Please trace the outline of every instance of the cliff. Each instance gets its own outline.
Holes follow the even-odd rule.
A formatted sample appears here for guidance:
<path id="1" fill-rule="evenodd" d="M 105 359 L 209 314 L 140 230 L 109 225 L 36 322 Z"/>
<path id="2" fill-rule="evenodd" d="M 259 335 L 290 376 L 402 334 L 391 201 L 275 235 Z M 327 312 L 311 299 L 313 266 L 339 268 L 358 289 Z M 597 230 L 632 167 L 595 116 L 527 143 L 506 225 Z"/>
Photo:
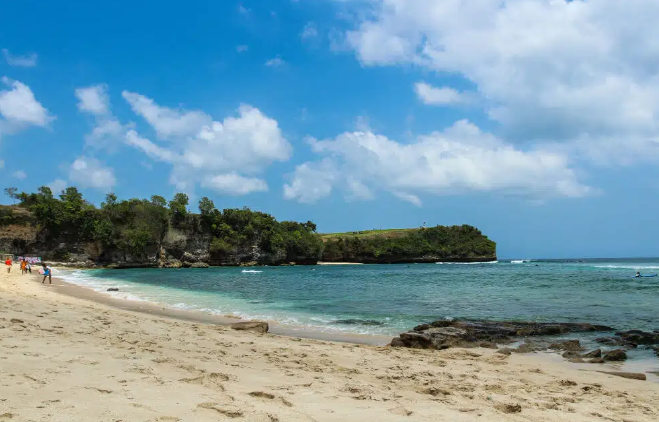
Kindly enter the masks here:
<path id="1" fill-rule="evenodd" d="M 0 252 L 22 255 L 40 256 L 43 260 L 81 267 L 189 267 L 315 264 L 319 261 L 337 262 L 390 263 L 452 261 L 490 261 L 496 259 L 496 245 L 472 226 L 460 226 L 319 235 L 314 223 L 280 222 L 270 215 L 245 208 L 217 210 L 211 200 L 204 198 L 199 202 L 200 214 L 192 214 L 187 210 L 188 197 L 179 193 L 171 201 L 155 196 L 148 200 L 133 199 L 120 201 L 111 193 L 99 209 L 85 201 L 75 187 L 68 188 L 56 199 L 48 188 L 43 187 L 36 193 L 14 195 L 22 203 L 17 206 L 0 206 Z"/>

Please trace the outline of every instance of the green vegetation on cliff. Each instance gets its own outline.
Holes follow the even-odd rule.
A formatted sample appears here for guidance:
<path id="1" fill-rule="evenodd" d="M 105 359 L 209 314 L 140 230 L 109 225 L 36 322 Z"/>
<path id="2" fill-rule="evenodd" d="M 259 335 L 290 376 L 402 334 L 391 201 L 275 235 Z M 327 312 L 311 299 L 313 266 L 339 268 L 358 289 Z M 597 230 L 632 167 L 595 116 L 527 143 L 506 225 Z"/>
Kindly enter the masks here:
<path id="1" fill-rule="evenodd" d="M 314 223 L 279 222 L 271 215 L 246 208 L 218 210 L 210 199 L 204 198 L 199 202 L 200 214 L 188 213 L 188 195 L 177 193 L 169 203 L 162 196 L 152 196 L 150 200 L 140 199 L 118 200 L 115 194 L 109 194 L 99 208 L 84 200 L 82 194 L 74 187 L 67 188 L 56 198 L 48 187 L 40 187 L 37 193 L 19 193 L 11 192 L 11 196 L 20 202 L 16 210 L 29 210 L 45 245 L 56 245 L 86 242 L 87 252 L 94 260 L 107 262 L 119 260 L 140 261 L 156 255 L 160 247 L 165 247 L 175 255 L 183 255 L 189 248 L 188 242 L 189 238 L 202 239 L 197 248 L 205 261 L 236 264 L 254 259 L 253 249 L 257 250 L 256 256 L 267 255 L 265 262 L 273 264 L 294 261 L 308 261 L 317 262 L 322 252 L 322 241 L 316 233 L 316 227 Z M 0 224 L 5 225 L 16 223 L 15 218 L 20 213 L 12 211 L 12 207 L 4 207 L 0 215 Z M 67 259 L 70 252 L 57 246 L 54 258 Z M 235 258 L 242 251 L 250 251 L 243 254 L 245 258 Z"/>
<path id="2" fill-rule="evenodd" d="M 209 198 L 204 197 L 198 202 L 199 214 L 189 213 L 189 196 L 178 192 L 171 200 L 156 195 L 148 199 L 119 200 L 115 194 L 108 194 L 99 208 L 86 201 L 76 187 L 68 187 L 56 198 L 48 187 L 42 187 L 35 193 L 19 193 L 7 188 L 6 193 L 20 204 L 0 208 L 0 249 L 20 254 L 35 253 L 49 259 L 126 266 L 174 266 L 199 264 L 222 265 L 261 264 L 276 265 L 285 263 L 314 264 L 320 261 L 377 263 L 490 260 L 496 258 L 496 244 L 470 225 L 413 229 L 397 229 L 317 235 L 315 223 L 279 222 L 271 215 L 246 208 L 218 210 Z"/>
<path id="3" fill-rule="evenodd" d="M 359 232 L 327 234 L 322 235 L 325 246 L 323 255 L 323 259 L 327 261 L 364 262 L 432 262 L 446 260 L 466 261 L 496 259 L 496 243 L 490 240 L 474 227 L 467 225 L 446 227 L 442 226 L 414 229 L 400 229 L 378 230 Z"/>

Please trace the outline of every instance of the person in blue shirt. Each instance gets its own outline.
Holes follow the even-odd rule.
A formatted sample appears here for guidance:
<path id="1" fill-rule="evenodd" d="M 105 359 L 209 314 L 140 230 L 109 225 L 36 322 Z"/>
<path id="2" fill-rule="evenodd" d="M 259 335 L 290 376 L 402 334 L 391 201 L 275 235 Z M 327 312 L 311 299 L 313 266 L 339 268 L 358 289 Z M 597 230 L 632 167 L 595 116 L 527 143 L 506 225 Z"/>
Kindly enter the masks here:
<path id="1" fill-rule="evenodd" d="M 45 281 L 47 277 L 49 281 L 49 284 L 52 284 L 52 269 L 44 263 L 42 264 L 43 268 L 43 273 L 44 277 L 42 283 L 43 284 L 45 284 Z"/>

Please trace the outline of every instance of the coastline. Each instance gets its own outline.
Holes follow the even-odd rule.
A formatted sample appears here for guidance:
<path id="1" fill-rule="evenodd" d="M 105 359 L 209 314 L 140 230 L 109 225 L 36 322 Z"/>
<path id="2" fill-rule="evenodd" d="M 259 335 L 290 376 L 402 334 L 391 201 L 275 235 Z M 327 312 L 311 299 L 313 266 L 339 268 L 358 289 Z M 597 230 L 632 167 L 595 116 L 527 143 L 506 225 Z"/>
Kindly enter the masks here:
<path id="1" fill-rule="evenodd" d="M 556 363 L 537 355 L 501 355 L 490 349 L 453 349 L 434 351 L 371 346 L 234 331 L 227 327 L 123 309 L 63 294 L 64 287 L 42 286 L 39 278 L 12 273 L 0 275 L 0 377 L 3 381 L 0 418 L 20 422 L 32 420 L 100 421 L 135 420 L 166 422 L 194 420 L 203 422 L 238 418 L 259 422 L 328 422 L 374 420 L 385 422 L 412 421 L 599 421 L 606 420 L 651 421 L 659 419 L 659 384 L 626 379 Z"/>
<path id="2" fill-rule="evenodd" d="M 134 301 L 123 298 L 118 298 L 66 281 L 59 277 L 53 276 L 53 283 L 54 291 L 67 296 L 108 306 L 121 310 L 134 312 L 188 322 L 222 326 L 227 327 L 234 323 L 251 321 L 240 317 L 214 315 L 206 312 L 190 310 L 183 310 L 160 304 L 151 302 Z M 277 321 L 263 320 L 269 324 L 269 333 L 271 334 L 289 337 L 375 346 L 383 346 L 389 343 L 393 337 L 389 336 L 343 333 L 330 333 L 305 327 L 282 324 Z"/>

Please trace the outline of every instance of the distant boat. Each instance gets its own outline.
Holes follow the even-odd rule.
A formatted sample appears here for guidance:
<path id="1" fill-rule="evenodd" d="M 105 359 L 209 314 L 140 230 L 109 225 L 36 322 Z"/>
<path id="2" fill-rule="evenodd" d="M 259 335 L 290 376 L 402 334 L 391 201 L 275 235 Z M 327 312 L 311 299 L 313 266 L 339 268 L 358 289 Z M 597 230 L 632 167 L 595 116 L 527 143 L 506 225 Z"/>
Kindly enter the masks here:
<path id="1" fill-rule="evenodd" d="M 519 264 L 526 263 L 530 262 L 530 260 L 511 260 L 510 262 L 514 264 Z"/>

